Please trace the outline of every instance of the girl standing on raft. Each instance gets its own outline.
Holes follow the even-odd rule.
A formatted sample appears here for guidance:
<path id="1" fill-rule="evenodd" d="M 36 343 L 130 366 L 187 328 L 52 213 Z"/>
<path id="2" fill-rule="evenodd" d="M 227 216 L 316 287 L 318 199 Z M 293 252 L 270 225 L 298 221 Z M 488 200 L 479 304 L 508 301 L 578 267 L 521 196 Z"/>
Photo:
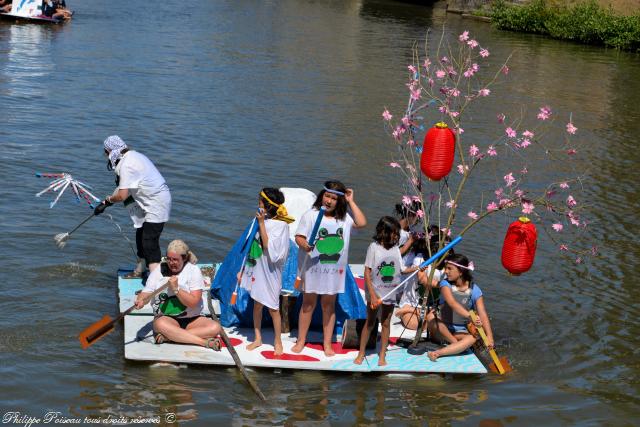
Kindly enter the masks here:
<path id="1" fill-rule="evenodd" d="M 247 346 L 247 350 L 252 350 L 262 345 L 261 326 L 263 307 L 267 307 L 273 321 L 274 333 L 274 355 L 279 357 L 283 352 L 281 337 L 281 318 L 279 310 L 279 299 L 281 288 L 282 273 L 289 251 L 289 224 L 295 220 L 289 216 L 283 204 L 285 200 L 283 193 L 277 188 L 263 188 L 259 195 L 259 208 L 256 216 L 259 226 L 259 230 L 251 245 L 250 251 L 246 261 L 244 273 L 241 278 L 240 286 L 249 290 L 254 303 L 253 310 L 253 320 L 255 335 L 254 341 Z"/>
<path id="2" fill-rule="evenodd" d="M 323 332 L 323 348 L 326 356 L 336 355 L 332 348 L 332 338 L 335 322 L 335 305 L 337 294 L 344 292 L 346 272 L 348 265 L 348 250 L 352 228 L 361 228 L 366 226 L 366 218 L 355 202 L 353 189 L 347 189 L 340 181 L 327 181 L 318 195 L 313 207 L 301 217 L 295 239 L 300 251 L 298 265 L 305 268 L 299 272 L 304 284 L 303 302 L 299 317 L 297 342 L 291 350 L 299 354 L 304 348 L 313 313 L 319 294 L 321 300 Z M 317 239 L 313 247 L 307 243 L 322 205 L 326 209 L 318 230 Z M 303 262 L 308 255 L 308 261 Z M 346 211 L 349 207 L 351 214 Z"/>
<path id="3" fill-rule="evenodd" d="M 488 340 L 488 349 L 493 348 L 493 333 L 484 303 L 483 295 L 478 285 L 473 282 L 472 273 L 474 266 L 465 255 L 453 254 L 445 262 L 445 273 L 447 277 L 440 283 L 441 295 L 440 301 L 441 307 L 441 316 L 437 320 L 431 311 L 427 317 L 428 325 L 433 336 L 440 335 L 451 343 L 447 346 L 438 350 L 426 353 L 430 360 L 435 362 L 439 357 L 461 353 L 470 347 L 475 343 L 476 338 L 468 332 L 466 325 L 470 320 L 469 310 L 475 310 L 478 314 L 475 325 L 484 327 Z"/>
<path id="4" fill-rule="evenodd" d="M 386 215 L 380 219 L 377 225 L 374 240 L 368 248 L 365 261 L 364 277 L 365 281 L 365 291 L 367 303 L 367 318 L 361 334 L 359 352 L 353 363 L 360 365 L 365 357 L 365 349 L 380 309 L 381 309 L 381 345 L 378 363 L 379 366 L 386 366 L 386 352 L 389 339 L 391 318 L 394 307 L 396 296 L 392 295 L 383 300 L 381 298 L 398 285 L 401 281 L 401 273 L 408 273 L 416 271 L 419 267 L 413 267 L 405 269 L 398 244 L 401 226 L 397 219 Z"/>

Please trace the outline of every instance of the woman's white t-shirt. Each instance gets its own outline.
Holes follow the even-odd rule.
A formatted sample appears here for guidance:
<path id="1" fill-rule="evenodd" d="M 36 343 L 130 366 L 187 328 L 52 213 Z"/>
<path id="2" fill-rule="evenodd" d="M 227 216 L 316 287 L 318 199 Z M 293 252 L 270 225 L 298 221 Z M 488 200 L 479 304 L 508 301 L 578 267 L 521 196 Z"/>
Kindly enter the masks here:
<path id="1" fill-rule="evenodd" d="M 309 253 L 299 249 L 298 259 L 299 276 L 304 280 L 304 292 L 309 293 L 334 295 L 344 292 L 346 272 L 348 264 L 348 252 L 351 232 L 354 224 L 352 217 L 347 213 L 342 221 L 332 217 L 323 216 L 314 244 L 314 249 Z M 302 215 L 295 235 L 302 235 L 309 241 L 319 211 L 313 208 Z M 304 271 L 300 270 L 304 267 Z"/>
<path id="2" fill-rule="evenodd" d="M 144 155 L 136 151 L 130 151 L 124 154 L 118 165 L 120 181 L 118 189 L 128 189 L 129 193 L 144 212 L 144 218 L 145 222 L 154 223 L 164 223 L 169 220 L 171 205 L 171 195 L 168 187 L 164 179 L 158 170 L 150 160 Z"/>
<path id="3" fill-rule="evenodd" d="M 268 247 L 265 251 L 261 246 L 259 230 L 255 235 L 246 262 L 240 286 L 250 291 L 251 297 L 256 301 L 274 310 L 279 309 L 279 298 L 282 285 L 282 274 L 289 250 L 289 225 L 285 222 L 268 218 L 265 222 L 265 227 L 268 238 Z"/>
<path id="4" fill-rule="evenodd" d="M 184 266 L 183 270 L 177 275 L 178 279 L 178 285 L 180 289 L 188 292 L 205 289 L 204 279 L 201 270 L 197 265 L 187 262 Z M 162 286 L 163 280 L 160 266 L 149 274 L 146 284 L 142 292 L 151 293 Z M 184 318 L 189 318 L 201 315 L 203 308 L 203 303 L 201 298 L 197 305 L 193 307 L 187 307 L 185 312 L 177 317 Z M 154 305 L 158 305 L 159 295 L 166 293 L 168 297 L 176 296 L 171 289 L 168 288 L 155 297 Z"/>

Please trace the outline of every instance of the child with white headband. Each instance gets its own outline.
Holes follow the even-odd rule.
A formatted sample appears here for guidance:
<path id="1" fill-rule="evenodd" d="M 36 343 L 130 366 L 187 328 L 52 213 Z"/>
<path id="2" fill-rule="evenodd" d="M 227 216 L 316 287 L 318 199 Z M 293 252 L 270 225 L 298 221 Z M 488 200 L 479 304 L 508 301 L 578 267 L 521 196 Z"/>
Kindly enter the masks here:
<path id="1" fill-rule="evenodd" d="M 439 350 L 428 352 L 428 356 L 432 361 L 436 361 L 438 357 L 460 353 L 471 347 L 476 341 L 475 337 L 468 333 L 466 326 L 470 319 L 469 309 L 478 312 L 478 317 L 475 322 L 476 326 L 482 326 L 487 334 L 489 348 L 493 347 L 493 335 L 489 319 L 486 311 L 482 292 L 479 286 L 473 282 L 472 273 L 474 266 L 465 255 L 453 254 L 445 262 L 445 273 L 447 278 L 440 283 L 441 297 L 440 296 L 441 312 L 437 319 L 431 311 L 427 316 L 428 326 L 433 336 L 444 337 L 451 344 Z"/>
<path id="2" fill-rule="evenodd" d="M 279 310 L 279 299 L 282 283 L 282 274 L 289 250 L 289 224 L 295 220 L 288 215 L 284 205 L 285 197 L 279 189 L 266 187 L 260 191 L 256 216 L 259 227 L 258 231 L 252 241 L 241 278 L 240 286 L 250 291 L 253 302 L 253 319 L 255 336 L 254 341 L 247 346 L 247 350 L 252 350 L 262 345 L 261 324 L 263 311 L 263 307 L 267 307 L 273 322 L 274 332 L 274 356 L 280 356 L 283 352 L 281 337 L 281 318 Z"/>
<path id="3" fill-rule="evenodd" d="M 344 292 L 350 237 L 352 229 L 366 226 L 366 218 L 354 200 L 354 192 L 339 181 L 327 181 L 317 196 L 312 208 L 303 215 L 298 226 L 295 239 L 299 249 L 298 265 L 300 269 L 304 266 L 304 271 L 298 272 L 304 284 L 303 302 L 299 317 L 297 342 L 291 350 L 299 354 L 304 348 L 313 313 L 320 295 L 323 319 L 323 347 L 326 357 L 335 355 L 332 345 L 332 337 L 335 324 L 335 306 L 337 294 Z M 318 230 L 314 246 L 308 244 L 321 207 L 325 208 Z"/>

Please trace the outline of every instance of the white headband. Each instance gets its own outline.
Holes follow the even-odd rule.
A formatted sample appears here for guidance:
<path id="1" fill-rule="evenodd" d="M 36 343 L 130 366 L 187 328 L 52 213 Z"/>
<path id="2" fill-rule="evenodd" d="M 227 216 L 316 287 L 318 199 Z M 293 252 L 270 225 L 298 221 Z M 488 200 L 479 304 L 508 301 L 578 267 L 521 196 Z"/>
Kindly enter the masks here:
<path id="1" fill-rule="evenodd" d="M 471 261 L 468 266 L 465 266 L 448 260 L 444 262 L 450 264 L 451 264 L 457 267 L 468 270 L 473 271 L 474 271 L 474 263 Z"/>

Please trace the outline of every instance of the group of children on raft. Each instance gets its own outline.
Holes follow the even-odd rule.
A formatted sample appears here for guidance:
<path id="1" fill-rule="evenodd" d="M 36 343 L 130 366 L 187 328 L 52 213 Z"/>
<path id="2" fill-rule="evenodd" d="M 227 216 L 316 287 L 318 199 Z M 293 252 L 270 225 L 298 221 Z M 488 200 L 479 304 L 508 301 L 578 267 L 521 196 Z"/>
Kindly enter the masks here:
<path id="1" fill-rule="evenodd" d="M 367 319 L 361 334 L 359 352 L 353 363 L 362 364 L 366 345 L 379 312 L 381 319 L 381 345 L 378 365 L 386 365 L 386 349 L 389 341 L 391 317 L 398 298 L 395 294 L 385 296 L 411 273 L 416 273 L 405 285 L 396 314 L 407 329 L 416 329 L 421 318 L 426 321 L 431 337 L 448 343 L 446 347 L 427 353 L 433 362 L 441 356 L 457 354 L 471 347 L 477 339 L 466 331 L 471 309 L 479 313 L 474 325 L 484 327 L 488 338 L 488 346 L 493 347 L 493 335 L 480 288 L 472 280 L 473 265 L 464 255 L 452 253 L 439 265 L 421 267 L 423 261 L 436 252 L 446 238 L 436 226 L 430 226 L 428 235 L 412 232 L 418 221 L 419 201 L 408 205 L 400 204 L 396 206 L 397 217 L 385 216 L 379 220 L 373 240 L 367 251 L 364 271 Z M 319 298 L 322 311 L 323 346 L 325 356 L 333 356 L 332 339 L 335 323 L 335 306 L 337 295 L 344 292 L 351 230 L 366 227 L 367 219 L 354 200 L 354 192 L 338 181 L 326 181 L 311 209 L 301 216 L 295 235 L 295 241 L 299 249 L 298 260 L 299 274 L 303 284 L 303 300 L 299 315 L 297 343 L 290 350 L 298 354 L 304 349 L 313 313 Z M 259 226 L 246 261 L 237 277 L 239 285 L 249 291 L 254 303 L 253 314 L 255 338 L 246 348 L 252 350 L 262 345 L 261 324 L 263 308 L 267 307 L 273 321 L 274 333 L 274 356 L 283 355 L 279 306 L 282 275 L 289 248 L 289 225 L 294 219 L 289 217 L 284 206 L 285 197 L 278 188 L 264 188 L 259 194 L 256 218 Z M 220 350 L 219 324 L 203 316 L 191 316 L 182 322 L 166 322 L 160 317 L 153 321 L 157 344 L 168 340 L 199 345 Z M 182 270 L 189 261 L 195 266 L 191 253 L 182 241 L 173 241 L 168 248 L 167 257 L 172 274 L 182 275 Z M 187 282 L 195 283 L 193 290 L 187 289 L 189 298 L 183 302 L 193 310 L 202 311 L 202 287 L 201 275 L 193 280 L 182 279 L 182 287 Z M 135 302 L 140 308 L 147 302 L 151 293 L 160 286 L 161 272 L 157 268 L 149 277 L 145 288 Z M 182 295 L 179 278 L 170 280 L 169 297 Z M 423 298 L 427 298 L 427 313 L 420 313 Z"/>

